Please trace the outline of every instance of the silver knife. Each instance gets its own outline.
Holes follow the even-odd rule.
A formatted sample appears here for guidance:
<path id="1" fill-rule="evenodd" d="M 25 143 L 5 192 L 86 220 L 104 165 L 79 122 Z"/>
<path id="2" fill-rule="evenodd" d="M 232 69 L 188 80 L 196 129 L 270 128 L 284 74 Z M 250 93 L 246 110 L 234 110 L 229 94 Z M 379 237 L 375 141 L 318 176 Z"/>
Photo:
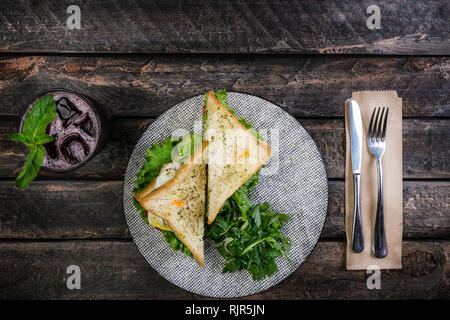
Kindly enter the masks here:
<path id="1" fill-rule="evenodd" d="M 362 146 L 362 135 L 363 135 L 361 115 L 359 105 L 355 100 L 350 100 L 350 128 L 351 150 L 352 168 L 354 184 L 354 210 L 352 234 L 352 248 L 355 253 L 359 253 L 364 251 L 364 244 L 361 213 L 360 196 L 360 180 L 361 168 Z"/>

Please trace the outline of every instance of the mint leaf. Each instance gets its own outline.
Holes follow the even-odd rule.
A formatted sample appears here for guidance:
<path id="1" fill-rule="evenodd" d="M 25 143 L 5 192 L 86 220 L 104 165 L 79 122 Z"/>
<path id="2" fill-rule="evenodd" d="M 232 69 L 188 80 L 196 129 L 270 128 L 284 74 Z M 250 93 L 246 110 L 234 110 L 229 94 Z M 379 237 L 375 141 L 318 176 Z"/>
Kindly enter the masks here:
<path id="1" fill-rule="evenodd" d="M 30 140 L 27 136 L 22 133 L 11 133 L 8 135 L 11 140 L 15 141 L 20 142 L 28 146 L 30 146 L 34 145 L 33 141 Z"/>
<path id="2" fill-rule="evenodd" d="M 40 145 L 41 144 L 47 143 L 52 141 L 54 140 L 53 136 L 50 136 L 46 134 L 45 135 L 39 136 L 35 141 L 35 143 Z"/>
<path id="3" fill-rule="evenodd" d="M 26 145 L 29 150 L 24 168 L 22 170 L 16 178 L 16 185 L 19 190 L 22 190 L 29 185 L 29 183 L 35 179 L 42 165 L 45 155 L 45 149 L 42 144 L 53 141 L 53 137 L 48 135 L 46 131 L 47 126 L 55 119 L 56 113 L 54 103 L 54 97 L 51 95 L 46 95 L 35 102 L 27 114 L 24 120 L 21 133 L 14 133 L 8 134 L 11 140 L 20 142 Z"/>
<path id="4" fill-rule="evenodd" d="M 41 145 L 36 146 L 31 146 L 30 151 L 27 156 L 27 159 L 24 167 L 15 180 L 16 186 L 19 190 L 22 190 L 29 185 L 29 183 L 35 179 L 43 162 L 45 154 L 45 148 Z"/>
<path id="5" fill-rule="evenodd" d="M 56 113 L 54 103 L 54 99 L 52 95 L 46 95 L 35 102 L 30 110 L 27 114 L 23 124 L 22 131 L 23 134 L 28 137 L 28 139 L 36 144 L 36 140 L 37 141 L 44 138 L 43 137 L 47 136 L 46 131 L 47 126 L 55 119 Z"/>

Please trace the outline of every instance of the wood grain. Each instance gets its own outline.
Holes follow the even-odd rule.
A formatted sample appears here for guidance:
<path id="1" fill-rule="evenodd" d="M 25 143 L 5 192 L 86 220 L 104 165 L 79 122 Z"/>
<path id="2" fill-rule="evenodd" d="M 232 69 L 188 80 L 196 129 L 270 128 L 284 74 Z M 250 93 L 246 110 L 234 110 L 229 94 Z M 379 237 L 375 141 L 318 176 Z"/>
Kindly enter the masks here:
<path id="1" fill-rule="evenodd" d="M 128 159 L 137 140 L 152 119 L 182 100 L 212 89 L 247 92 L 273 101 L 298 119 L 315 140 L 324 159 L 329 179 L 329 209 L 321 239 L 310 257 L 296 272 L 274 288 L 247 298 L 260 299 L 450 299 L 450 215 L 449 211 L 450 177 L 449 157 L 450 135 L 450 69 L 449 6 L 446 0 L 392 2 L 383 0 L 376 3 L 381 9 L 381 30 L 368 30 L 366 9 L 373 1 L 301 1 L 234 0 L 230 1 L 122 0 L 63 3 L 56 1 L 0 1 L 0 204 L 0 299 L 205 299 L 172 285 L 148 265 L 131 240 L 123 212 L 122 183 Z M 343 103 L 354 91 L 395 89 L 403 99 L 403 197 L 403 270 L 382 271 L 381 290 L 367 290 L 366 271 L 345 271 L 344 188 L 344 140 Z M 37 179 L 23 193 L 16 190 L 13 181 L 25 159 L 17 144 L 7 139 L 7 133 L 16 131 L 18 116 L 28 98 L 41 90 L 63 86 L 95 98 L 111 120 L 112 134 L 105 148 L 84 167 L 63 175 L 42 171 Z M 72 264 L 80 265 L 82 273 L 82 289 L 71 291 L 66 288 L 66 267 Z M 81 30 L 68 30 L 66 24 L 68 4 L 78 4 L 81 9 Z"/>
<path id="2" fill-rule="evenodd" d="M 0 88 L 2 95 L 0 102 L 0 116 L 18 116 L 26 102 L 33 94 L 45 89 L 63 87 L 91 96 L 101 104 L 109 117 L 155 117 L 175 104 L 193 95 L 202 94 L 208 90 L 225 88 L 231 91 L 241 91 L 257 95 L 272 101 L 297 117 L 344 117 L 344 101 L 356 90 L 396 90 L 403 99 L 403 116 L 421 116 L 450 117 L 450 105 L 448 94 L 450 87 L 450 57 L 323 57 L 319 56 L 307 58 L 295 56 L 238 56 L 204 55 L 170 56 L 110 57 L 20 56 L 0 58 Z"/>
<path id="3" fill-rule="evenodd" d="M 264 0 L 204 1 L 177 1 L 173 0 L 101 1 L 88 0 L 79 5 L 81 10 L 81 29 L 69 30 L 65 24 L 69 16 L 66 11 L 69 4 L 47 0 L 35 2 L 1 1 L 0 23 L 3 27 L 0 32 L 0 52 L 88 52 L 207 53 L 305 53 L 426 54 L 444 55 L 450 52 L 448 12 L 448 3 L 444 0 L 422 1 L 416 0 L 393 3 L 386 0 L 376 1 L 381 10 L 381 29 L 369 30 L 365 24 L 369 16 L 366 11 L 372 1 L 290 1 L 284 0 L 273 2 Z"/>
<path id="4" fill-rule="evenodd" d="M 450 234 L 450 211 L 448 206 L 450 190 L 450 182 L 428 182 L 406 181 L 403 184 L 403 238 L 441 238 L 448 239 Z M 344 183 L 340 181 L 329 181 L 329 201 L 328 214 L 321 237 L 345 237 L 345 200 Z"/>
<path id="5" fill-rule="evenodd" d="M 23 192 L 17 191 L 13 183 L 4 181 L 0 183 L 0 197 L 3 212 L 1 218 L 0 238 L 7 239 L 61 239 L 66 238 L 77 239 L 100 238 L 130 238 L 123 211 L 122 194 L 122 181 L 55 181 L 43 182 L 35 181 Z M 409 182 L 404 182 L 403 203 L 404 227 L 404 238 L 426 238 L 449 239 L 450 231 L 450 213 L 448 208 L 450 189 L 450 182 Z M 322 238 L 345 238 L 345 229 L 344 218 L 345 214 L 344 185 L 343 181 L 329 181 L 329 203 L 328 214 L 324 229 L 322 233 Z"/>
<path id="6" fill-rule="evenodd" d="M 403 122 L 403 176 L 408 179 L 421 178 L 450 178 L 450 167 L 448 154 L 450 149 L 450 120 L 446 119 L 432 120 L 420 120 L 410 119 Z M 49 179 L 89 179 L 122 180 L 124 176 L 129 157 L 137 141 L 152 119 L 116 119 L 112 122 L 112 135 L 102 151 L 87 164 L 73 172 L 62 174 L 57 174 L 41 170 L 39 177 Z M 339 119 L 299 119 L 300 122 L 311 135 L 318 147 L 324 159 L 327 172 L 329 178 L 343 178 L 345 166 L 345 149 L 344 142 L 345 138 L 344 121 Z M 6 134 L 17 130 L 17 119 L 0 119 L 0 178 L 14 178 L 25 162 L 25 158 L 17 143 L 10 141 Z"/>
<path id="7" fill-rule="evenodd" d="M 5 299 L 160 299 L 204 299 L 174 286 L 157 274 L 146 262 L 132 242 L 106 241 L 65 241 L 61 242 L 1 243 L 0 248 L 2 255 L 0 262 L 0 298 Z M 364 271 L 345 271 L 345 242 L 319 242 L 308 260 L 292 275 L 276 286 L 264 292 L 248 297 L 254 299 L 412 299 L 450 298 L 450 285 L 449 242 L 415 242 L 405 241 L 403 248 L 403 270 L 381 271 L 381 290 L 367 290 L 366 281 L 369 275 Z M 73 263 L 81 268 L 81 290 L 68 290 L 66 286 L 67 275 L 66 268 Z"/>

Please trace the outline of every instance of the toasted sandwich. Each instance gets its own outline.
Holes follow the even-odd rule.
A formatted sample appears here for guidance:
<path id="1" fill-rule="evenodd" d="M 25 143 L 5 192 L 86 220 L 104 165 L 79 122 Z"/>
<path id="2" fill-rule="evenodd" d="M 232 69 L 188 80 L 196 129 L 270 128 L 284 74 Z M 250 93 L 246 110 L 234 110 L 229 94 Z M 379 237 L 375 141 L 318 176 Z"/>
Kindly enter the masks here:
<path id="1" fill-rule="evenodd" d="M 196 148 L 192 154 L 182 161 L 176 161 L 164 164 L 157 178 L 143 190 L 135 194 L 135 198 L 139 203 L 148 213 L 148 220 L 149 224 L 161 229 L 173 232 L 176 236 L 189 250 L 192 254 L 195 260 L 202 266 L 204 266 L 203 238 L 204 232 L 205 195 L 206 181 L 206 166 L 203 156 L 207 148 L 208 142 L 204 142 Z"/>
<path id="2" fill-rule="evenodd" d="M 206 94 L 205 104 L 206 120 L 204 131 L 204 139 L 209 142 L 208 151 L 208 174 L 207 197 L 207 209 L 206 213 L 208 225 L 213 222 L 226 200 L 263 166 L 271 156 L 271 148 L 266 142 L 257 138 L 253 132 L 246 128 L 228 108 L 224 106 L 212 91 Z"/>

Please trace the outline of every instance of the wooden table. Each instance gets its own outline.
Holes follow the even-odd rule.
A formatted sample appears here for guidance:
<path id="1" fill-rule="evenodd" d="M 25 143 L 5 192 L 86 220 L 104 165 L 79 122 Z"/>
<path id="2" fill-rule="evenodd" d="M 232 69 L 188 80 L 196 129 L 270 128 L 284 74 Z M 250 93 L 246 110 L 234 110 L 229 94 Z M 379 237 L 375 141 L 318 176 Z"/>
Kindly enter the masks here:
<path id="1" fill-rule="evenodd" d="M 202 298 L 176 287 L 157 274 L 145 261 L 132 241 L 125 222 L 122 204 L 122 183 L 128 159 L 139 136 L 152 120 L 177 102 L 210 89 L 225 89 L 248 92 L 269 99 L 293 114 L 314 138 L 324 158 L 329 179 L 329 214 L 319 242 L 309 259 L 291 276 L 280 284 L 250 299 L 307 299 L 450 298 L 450 221 L 449 202 L 450 180 L 449 160 L 450 138 L 450 74 L 449 7 L 447 1 L 399 1 L 396 5 L 384 0 L 376 1 L 381 10 L 381 29 L 368 30 L 366 9 L 372 2 L 329 1 L 306 1 L 299 3 L 287 1 L 204 1 L 200 4 L 193 1 L 103 1 L 0 1 L 0 196 L 0 298 L 96 299 L 100 298 Z M 403 270 L 381 271 L 381 290 L 367 290 L 365 271 L 345 271 L 344 190 L 344 102 L 354 91 L 363 89 L 395 89 L 403 99 L 403 131 L 404 221 Z M 25 159 L 18 145 L 7 138 L 7 133 L 16 131 L 19 113 L 26 100 L 37 91 L 53 87 L 69 88 L 93 97 L 102 104 L 111 120 L 112 135 L 101 153 L 79 170 L 66 174 L 42 173 L 24 192 L 17 191 L 13 181 Z M 82 275 L 82 290 L 68 290 L 66 268 L 72 264 L 80 265 Z M 67 6 L 78 3 L 81 10 L 81 30 L 66 28 Z"/>

